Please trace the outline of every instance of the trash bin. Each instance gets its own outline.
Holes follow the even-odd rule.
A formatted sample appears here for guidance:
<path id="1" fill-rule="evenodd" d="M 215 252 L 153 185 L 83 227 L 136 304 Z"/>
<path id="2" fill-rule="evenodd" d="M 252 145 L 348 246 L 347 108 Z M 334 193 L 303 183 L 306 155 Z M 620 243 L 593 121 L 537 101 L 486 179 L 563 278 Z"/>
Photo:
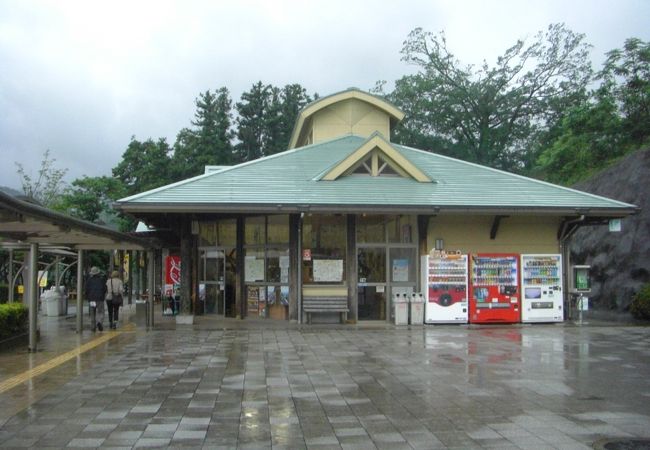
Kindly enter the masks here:
<path id="1" fill-rule="evenodd" d="M 42 304 L 44 307 L 45 314 L 48 316 L 57 316 L 61 315 L 63 310 L 63 306 L 61 301 L 62 297 L 56 289 L 52 288 L 52 289 L 46 291 L 42 294 L 41 299 Z"/>
<path id="2" fill-rule="evenodd" d="M 136 300 L 135 305 L 136 303 L 136 316 L 135 318 L 136 326 L 146 327 L 148 324 L 148 308 L 149 306 L 147 301 L 141 300 Z"/>
<path id="3" fill-rule="evenodd" d="M 394 321 L 394 325 L 408 325 L 408 307 L 409 305 L 407 296 L 404 294 L 397 293 L 393 295 Z"/>
<path id="4" fill-rule="evenodd" d="M 412 293 L 410 297 L 410 303 L 409 301 L 410 311 L 410 323 L 413 325 L 423 325 L 424 320 L 424 296 L 420 293 Z"/>

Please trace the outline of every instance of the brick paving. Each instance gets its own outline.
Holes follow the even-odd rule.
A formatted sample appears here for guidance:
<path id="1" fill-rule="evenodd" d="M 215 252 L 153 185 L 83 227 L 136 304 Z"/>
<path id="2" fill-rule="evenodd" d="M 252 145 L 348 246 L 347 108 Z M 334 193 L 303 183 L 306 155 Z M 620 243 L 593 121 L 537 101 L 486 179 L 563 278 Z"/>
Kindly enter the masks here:
<path id="1" fill-rule="evenodd" d="M 586 449 L 602 438 L 650 438 L 650 327 L 591 325 L 578 327 L 568 323 L 551 325 L 394 327 L 390 326 L 297 326 L 203 319 L 194 327 L 125 333 L 48 373 L 0 395 L 0 408 L 25 407 L 0 421 L 0 448 L 104 448 L 165 447 L 267 449 L 433 449 L 441 448 Z"/>

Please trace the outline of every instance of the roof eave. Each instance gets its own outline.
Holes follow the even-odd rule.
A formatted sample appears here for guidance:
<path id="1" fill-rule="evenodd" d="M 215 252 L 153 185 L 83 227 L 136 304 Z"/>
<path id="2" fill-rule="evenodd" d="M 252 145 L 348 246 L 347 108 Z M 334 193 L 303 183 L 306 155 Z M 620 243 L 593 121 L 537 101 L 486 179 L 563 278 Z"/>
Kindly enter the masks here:
<path id="1" fill-rule="evenodd" d="M 287 204 L 237 203 L 219 204 L 199 203 L 187 204 L 149 203 L 147 204 L 116 204 L 116 208 L 133 215 L 140 213 L 150 214 L 155 213 L 249 213 L 299 213 L 304 212 L 327 213 L 367 213 L 429 214 L 482 214 L 489 215 L 496 214 L 529 215 L 550 215 L 565 216 L 584 215 L 590 217 L 603 217 L 620 218 L 637 213 L 640 208 L 574 207 L 490 206 L 442 205 L 390 205 L 354 204 Z"/>

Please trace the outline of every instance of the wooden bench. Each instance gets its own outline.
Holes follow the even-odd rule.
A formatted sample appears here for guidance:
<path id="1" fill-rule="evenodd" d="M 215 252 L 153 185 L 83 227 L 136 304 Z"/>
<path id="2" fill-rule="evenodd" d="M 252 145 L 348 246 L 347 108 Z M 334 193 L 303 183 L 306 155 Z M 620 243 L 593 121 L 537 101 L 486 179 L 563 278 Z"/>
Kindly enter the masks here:
<path id="1" fill-rule="evenodd" d="M 323 313 L 336 312 L 341 314 L 341 322 L 345 324 L 349 310 L 347 297 L 303 297 L 302 303 L 303 305 L 303 310 L 307 315 L 308 324 L 311 324 L 311 313 Z"/>

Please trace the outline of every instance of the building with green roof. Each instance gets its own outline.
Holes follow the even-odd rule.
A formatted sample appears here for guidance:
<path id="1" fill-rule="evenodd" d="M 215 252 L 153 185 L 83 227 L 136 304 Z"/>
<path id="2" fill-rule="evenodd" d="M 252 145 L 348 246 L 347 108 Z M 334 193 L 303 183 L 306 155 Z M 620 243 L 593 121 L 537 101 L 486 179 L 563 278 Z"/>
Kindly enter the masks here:
<path id="1" fill-rule="evenodd" d="M 392 298 L 396 293 L 422 292 L 422 257 L 433 252 L 453 254 L 561 254 L 564 260 L 565 280 L 569 280 L 566 242 L 577 227 L 602 224 L 634 213 L 637 208 L 629 204 L 389 142 L 390 130 L 405 116 L 399 109 L 382 99 L 353 88 L 312 102 L 298 116 L 288 151 L 230 167 L 208 167 L 205 174 L 119 200 L 116 207 L 155 228 L 169 230 L 177 238 L 165 256 L 178 256 L 181 261 L 180 297 L 182 321 L 200 313 L 239 317 L 256 317 L 303 322 L 308 301 L 326 309 L 328 304 L 347 304 L 347 321 L 391 320 Z M 314 320 L 338 320 L 337 313 L 315 315 Z M 566 282 L 563 287 L 565 303 L 569 302 Z"/>

